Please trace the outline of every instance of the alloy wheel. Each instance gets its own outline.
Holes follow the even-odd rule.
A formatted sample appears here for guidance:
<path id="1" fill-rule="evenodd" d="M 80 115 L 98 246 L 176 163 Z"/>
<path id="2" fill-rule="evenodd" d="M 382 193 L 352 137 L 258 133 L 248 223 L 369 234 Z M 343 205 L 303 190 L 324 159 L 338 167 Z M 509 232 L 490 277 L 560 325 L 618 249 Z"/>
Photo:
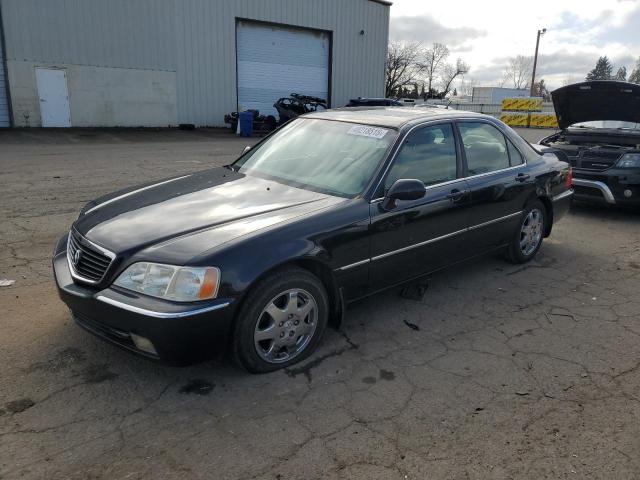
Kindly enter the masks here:
<path id="1" fill-rule="evenodd" d="M 274 296 L 261 312 L 254 330 L 254 343 L 256 351 L 263 360 L 270 363 L 280 363 L 288 361 L 296 357 L 306 348 L 313 337 L 318 323 L 318 307 L 315 299 L 310 293 L 302 289 L 289 289 Z"/>
<path id="2" fill-rule="evenodd" d="M 527 257 L 533 253 L 537 248 L 542 240 L 543 228 L 543 213 L 538 209 L 532 209 L 525 217 L 522 224 L 520 234 L 520 248 L 523 255 Z"/>

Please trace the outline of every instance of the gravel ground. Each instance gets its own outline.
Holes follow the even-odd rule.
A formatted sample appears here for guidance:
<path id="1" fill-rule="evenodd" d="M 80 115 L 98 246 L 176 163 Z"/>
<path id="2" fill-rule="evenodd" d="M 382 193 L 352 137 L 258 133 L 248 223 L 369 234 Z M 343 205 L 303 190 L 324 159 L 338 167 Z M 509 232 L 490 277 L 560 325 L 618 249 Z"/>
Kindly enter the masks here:
<path id="1" fill-rule="evenodd" d="M 49 258 L 55 241 L 66 232 L 82 204 L 95 196 L 136 183 L 226 163 L 237 155 L 246 142 L 217 131 L 179 132 L 88 131 L 51 132 L 35 131 L 0 131 L 0 276 L 17 282 L 0 290 L 0 478 L 59 479 L 172 478 L 261 479 L 515 479 L 572 478 L 635 479 L 640 477 L 640 214 L 612 209 L 578 206 L 555 228 L 534 262 L 514 267 L 497 257 L 484 258 L 433 276 L 423 301 L 406 300 L 393 290 L 351 306 L 341 331 L 329 330 L 319 351 L 301 365 L 268 375 L 250 376 L 223 359 L 185 368 L 159 366 L 101 342 L 77 327 L 55 293 Z M 529 130 L 524 134 L 533 142 L 547 132 Z"/>

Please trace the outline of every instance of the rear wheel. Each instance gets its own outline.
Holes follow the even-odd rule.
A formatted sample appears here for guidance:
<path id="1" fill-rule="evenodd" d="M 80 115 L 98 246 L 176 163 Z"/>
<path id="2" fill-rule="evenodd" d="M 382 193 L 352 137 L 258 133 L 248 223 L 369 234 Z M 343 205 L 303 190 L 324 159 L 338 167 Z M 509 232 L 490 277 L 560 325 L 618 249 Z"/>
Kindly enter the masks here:
<path id="1" fill-rule="evenodd" d="M 524 263 L 530 261 L 537 253 L 542 243 L 543 239 L 546 222 L 546 210 L 544 206 L 540 201 L 537 200 L 527 205 L 524 211 L 518 228 L 514 234 L 507 251 L 507 259 L 513 263 Z"/>
<path id="2" fill-rule="evenodd" d="M 244 368 L 253 373 L 263 373 L 283 368 L 307 358 L 316 348 L 326 327 L 328 315 L 328 301 L 326 292 L 320 280 L 308 271 L 297 268 L 289 268 L 272 274 L 263 279 L 249 292 L 236 321 L 233 343 L 235 357 Z"/>

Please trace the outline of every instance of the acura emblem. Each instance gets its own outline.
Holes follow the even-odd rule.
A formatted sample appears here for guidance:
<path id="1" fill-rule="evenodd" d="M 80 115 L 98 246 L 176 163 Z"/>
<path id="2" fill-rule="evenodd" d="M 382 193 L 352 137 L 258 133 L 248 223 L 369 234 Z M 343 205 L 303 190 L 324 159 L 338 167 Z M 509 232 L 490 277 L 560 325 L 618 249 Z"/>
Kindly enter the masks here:
<path id="1" fill-rule="evenodd" d="M 82 251 L 78 249 L 74 254 L 73 257 L 73 264 L 77 266 L 80 261 L 82 257 Z"/>

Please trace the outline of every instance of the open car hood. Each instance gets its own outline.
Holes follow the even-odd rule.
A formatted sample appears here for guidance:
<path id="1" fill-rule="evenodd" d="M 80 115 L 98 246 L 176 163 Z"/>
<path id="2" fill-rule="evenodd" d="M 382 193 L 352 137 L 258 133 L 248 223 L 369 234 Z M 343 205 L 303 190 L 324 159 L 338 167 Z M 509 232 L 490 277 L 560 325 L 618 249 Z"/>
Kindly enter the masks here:
<path id="1" fill-rule="evenodd" d="M 582 122 L 604 120 L 612 120 L 632 122 L 640 122 L 640 85 L 625 82 L 613 81 L 591 81 L 569 85 L 551 92 L 559 127 L 564 129 L 574 124 Z"/>

